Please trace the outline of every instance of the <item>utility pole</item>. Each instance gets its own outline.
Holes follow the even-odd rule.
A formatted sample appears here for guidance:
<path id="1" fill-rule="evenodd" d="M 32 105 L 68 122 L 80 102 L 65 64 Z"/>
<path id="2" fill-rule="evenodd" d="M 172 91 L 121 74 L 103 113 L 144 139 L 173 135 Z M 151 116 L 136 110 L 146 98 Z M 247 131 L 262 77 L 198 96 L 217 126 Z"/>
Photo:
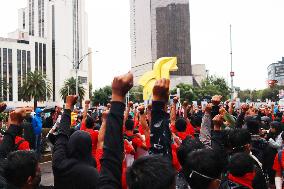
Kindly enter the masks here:
<path id="1" fill-rule="evenodd" d="M 233 68 L 233 59 L 232 44 L 232 27 L 230 23 L 230 48 L 231 64 L 231 69 L 230 73 L 231 81 L 231 100 L 233 100 L 234 96 L 234 90 L 233 79 L 234 75 Z"/>

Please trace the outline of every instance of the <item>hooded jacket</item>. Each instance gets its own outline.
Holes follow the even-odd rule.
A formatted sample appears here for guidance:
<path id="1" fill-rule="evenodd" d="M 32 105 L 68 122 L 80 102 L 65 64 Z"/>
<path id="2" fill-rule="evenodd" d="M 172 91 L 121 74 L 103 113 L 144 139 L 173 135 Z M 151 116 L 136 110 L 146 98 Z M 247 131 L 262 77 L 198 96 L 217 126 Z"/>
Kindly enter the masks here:
<path id="1" fill-rule="evenodd" d="M 95 167 L 96 166 L 95 161 L 92 157 L 92 144 L 90 135 L 86 132 L 82 131 L 77 131 L 69 137 L 70 132 L 71 116 L 71 110 L 65 110 L 63 115 L 61 121 L 59 128 L 59 133 L 56 140 L 54 147 L 53 156 L 53 162 L 54 184 L 55 188 L 59 189 L 64 188 L 74 189 L 78 188 L 85 189 L 93 189 L 97 187 L 98 177 L 98 173 Z"/>
<path id="2" fill-rule="evenodd" d="M 34 132 L 35 135 L 40 135 L 42 130 L 42 119 L 40 113 L 41 115 L 42 111 L 40 108 L 36 108 L 35 112 L 36 114 L 33 119 L 32 121 L 32 125 Z"/>

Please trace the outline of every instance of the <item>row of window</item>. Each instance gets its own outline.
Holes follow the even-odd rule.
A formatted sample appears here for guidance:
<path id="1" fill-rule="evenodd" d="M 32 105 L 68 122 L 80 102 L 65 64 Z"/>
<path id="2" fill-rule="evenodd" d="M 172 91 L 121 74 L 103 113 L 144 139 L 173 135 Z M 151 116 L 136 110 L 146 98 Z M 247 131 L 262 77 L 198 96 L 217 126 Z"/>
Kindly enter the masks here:
<path id="1" fill-rule="evenodd" d="M 10 100 L 8 101 L 12 101 L 13 99 L 13 88 L 12 71 L 13 73 L 12 66 L 12 49 L 3 48 L 3 53 L 1 48 L 0 47 L 0 79 L 1 83 L 0 88 L 0 98 L 5 101 Z"/>
<path id="2" fill-rule="evenodd" d="M 34 35 L 34 14 L 35 16 L 34 11 L 34 0 L 29 0 L 29 35 L 35 36 Z"/>
<path id="3" fill-rule="evenodd" d="M 46 75 L 46 44 L 36 42 L 35 45 L 35 71 L 39 71 L 38 72 L 43 74 Z"/>
<path id="4" fill-rule="evenodd" d="M 22 86 L 26 79 L 27 73 L 31 71 L 31 56 L 30 51 L 23 50 L 19 50 L 18 48 L 17 53 L 17 64 L 18 82 L 18 99 L 20 100 L 24 97 L 19 93 L 21 92 L 20 90 Z"/>

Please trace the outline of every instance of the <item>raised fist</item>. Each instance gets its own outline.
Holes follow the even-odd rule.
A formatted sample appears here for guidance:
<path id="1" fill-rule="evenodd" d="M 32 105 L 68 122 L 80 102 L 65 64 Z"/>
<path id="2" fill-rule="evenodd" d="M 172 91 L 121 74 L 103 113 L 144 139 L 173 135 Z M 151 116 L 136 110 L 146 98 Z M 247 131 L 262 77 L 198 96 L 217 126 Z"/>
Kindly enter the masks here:
<path id="1" fill-rule="evenodd" d="M 144 114 L 145 109 L 146 108 L 142 105 L 138 107 L 138 112 L 139 110 L 140 114 Z"/>
<path id="2" fill-rule="evenodd" d="M 107 110 L 103 112 L 102 115 L 102 120 L 106 120 L 107 118 L 107 116 L 109 112 L 109 110 Z"/>
<path id="3" fill-rule="evenodd" d="M 128 102 L 128 107 L 132 107 L 133 106 L 133 102 L 131 101 Z"/>
<path id="4" fill-rule="evenodd" d="M 124 99 L 126 94 L 133 86 L 133 74 L 129 72 L 128 73 L 120 76 L 118 76 L 113 79 L 112 86 L 112 101 L 117 101 L 124 102 Z"/>
<path id="5" fill-rule="evenodd" d="M 29 115 L 32 111 L 32 108 L 19 108 L 15 110 L 10 113 L 9 118 L 9 124 L 13 124 L 17 125 L 21 124 L 23 120 L 27 115 L 28 113 Z"/>
<path id="6" fill-rule="evenodd" d="M 164 79 L 157 80 L 153 88 L 153 101 L 160 101 L 167 102 L 169 98 L 169 90 L 170 80 L 166 79 L 162 78 Z"/>
<path id="7" fill-rule="evenodd" d="M 173 99 L 173 103 L 176 104 L 178 103 L 179 99 L 179 97 L 175 96 Z"/>
<path id="8" fill-rule="evenodd" d="M 73 107 L 77 102 L 78 96 L 74 95 L 70 95 L 66 97 L 66 106 L 69 108 Z"/>
<path id="9" fill-rule="evenodd" d="M 214 105 L 219 105 L 221 101 L 222 96 L 220 95 L 216 95 L 212 97 L 212 100 L 211 100 Z"/>
<path id="10" fill-rule="evenodd" d="M 212 104 L 210 103 L 208 103 L 205 108 L 205 112 L 210 114 L 212 109 Z"/>
<path id="11" fill-rule="evenodd" d="M 187 101 L 184 101 L 183 103 L 183 107 L 186 108 L 188 108 L 188 104 L 189 105 Z"/>
<path id="12" fill-rule="evenodd" d="M 214 120 L 212 120 L 214 125 L 222 126 L 221 125 L 223 124 L 223 116 L 221 115 L 217 115 L 212 119 Z"/>
<path id="13" fill-rule="evenodd" d="M 225 108 L 221 108 L 219 111 L 219 112 L 223 117 L 224 115 L 227 111 L 226 112 Z"/>
<path id="14" fill-rule="evenodd" d="M 6 103 L 2 103 L 4 102 L 0 103 L 0 112 L 3 112 L 6 108 L 7 107 Z"/>
<path id="15" fill-rule="evenodd" d="M 244 103 L 244 104 L 241 105 L 241 108 L 242 112 L 247 112 L 249 109 L 250 108 L 249 105 Z"/>

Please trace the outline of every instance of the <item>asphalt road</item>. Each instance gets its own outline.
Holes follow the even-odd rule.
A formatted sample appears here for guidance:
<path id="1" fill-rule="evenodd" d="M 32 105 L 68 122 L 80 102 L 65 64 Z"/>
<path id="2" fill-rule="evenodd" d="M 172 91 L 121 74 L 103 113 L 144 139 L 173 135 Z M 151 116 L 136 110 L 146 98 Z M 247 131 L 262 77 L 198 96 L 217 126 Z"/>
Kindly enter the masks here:
<path id="1" fill-rule="evenodd" d="M 41 175 L 41 185 L 44 186 L 53 186 L 54 184 L 54 179 L 52 171 L 52 163 L 50 160 L 49 162 L 41 163 L 40 165 L 42 177 Z"/>

